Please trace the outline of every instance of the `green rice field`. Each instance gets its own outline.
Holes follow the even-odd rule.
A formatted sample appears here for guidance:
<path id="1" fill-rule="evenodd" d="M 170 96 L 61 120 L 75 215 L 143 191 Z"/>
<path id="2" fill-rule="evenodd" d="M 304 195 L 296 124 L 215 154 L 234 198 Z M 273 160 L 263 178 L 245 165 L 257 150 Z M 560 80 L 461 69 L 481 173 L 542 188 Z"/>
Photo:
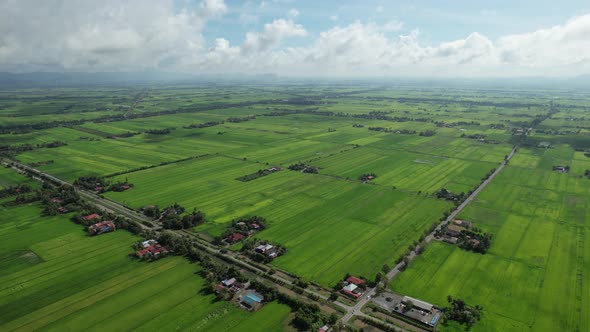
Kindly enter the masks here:
<path id="1" fill-rule="evenodd" d="M 445 304 L 447 294 L 462 298 L 469 303 L 482 305 L 484 309 L 484 320 L 474 327 L 474 331 L 584 331 L 589 329 L 590 313 L 587 309 L 590 302 L 590 294 L 585 290 L 590 281 L 590 272 L 588 262 L 590 258 L 589 213 L 588 207 L 590 202 L 589 180 L 572 174 L 552 172 L 550 160 L 562 161 L 573 154 L 571 148 L 559 147 L 544 153 L 528 150 L 521 151 L 510 165 L 463 213 L 460 218 L 472 221 L 478 226 L 495 234 L 492 247 L 488 253 L 484 255 L 467 252 L 444 243 L 435 243 L 392 284 L 392 289 L 405 294 L 410 294 L 438 304 Z M 535 156 L 538 161 L 530 164 L 531 156 Z"/>
<path id="2" fill-rule="evenodd" d="M 483 319 L 474 325 L 472 331 L 590 331 L 589 257 L 590 177 L 590 125 L 584 117 L 590 105 L 587 97 L 565 91 L 490 89 L 350 83 L 335 84 L 298 82 L 274 84 L 207 84 L 147 85 L 108 87 L 5 89 L 0 91 L 0 157 L 5 164 L 16 160 L 69 182 L 92 175 L 133 184 L 130 190 L 101 194 L 106 198 L 135 210 L 154 204 L 162 208 L 178 203 L 188 210 L 199 209 L 207 221 L 189 230 L 209 241 L 225 232 L 233 219 L 254 215 L 266 218 L 268 227 L 254 236 L 286 247 L 286 253 L 267 264 L 281 275 L 293 275 L 326 288 L 324 295 L 348 273 L 372 281 L 385 265 L 392 267 L 456 205 L 435 195 L 442 187 L 457 194 L 470 192 L 518 146 L 517 152 L 500 174 L 458 216 L 493 234 L 492 246 L 486 254 L 474 254 L 437 240 L 387 286 L 393 291 L 444 306 L 448 294 L 483 307 Z M 0 200 L 0 302 L 0 331 L 65 330 L 136 330 L 287 331 L 293 314 L 288 306 L 272 302 L 253 314 L 203 292 L 205 281 L 198 274 L 201 267 L 181 257 L 169 257 L 149 264 L 130 257 L 137 237 L 123 230 L 91 238 L 66 215 L 41 217 L 41 202 L 17 204 L 14 195 Z M 39 188 L 39 183 L 3 166 L 0 170 L 0 190 L 23 182 Z M 301 163 L 317 168 L 317 175 L 289 170 L 288 166 Z M 279 171 L 244 182 L 236 179 L 278 166 Z M 464 330 L 458 323 L 440 327 L 441 332 Z M 358 178 L 371 173 L 377 177 L 364 183 Z M 553 171 L 556 166 L 568 167 L 568 172 Z"/>
<path id="3" fill-rule="evenodd" d="M 196 274 L 200 268 L 181 257 L 170 257 L 151 263 L 140 262 L 129 256 L 133 251 L 132 244 L 139 239 L 124 230 L 88 238 L 82 227 L 71 222 L 66 216 L 39 217 L 40 208 L 34 204 L 0 209 L 0 269 L 3 273 L 0 277 L 0 330 L 6 331 L 123 330 L 157 330 L 246 331 L 280 331 L 290 310 L 287 306 L 271 303 L 255 313 L 250 313 L 225 302 L 216 302 L 213 295 L 202 295 L 204 280 Z"/>

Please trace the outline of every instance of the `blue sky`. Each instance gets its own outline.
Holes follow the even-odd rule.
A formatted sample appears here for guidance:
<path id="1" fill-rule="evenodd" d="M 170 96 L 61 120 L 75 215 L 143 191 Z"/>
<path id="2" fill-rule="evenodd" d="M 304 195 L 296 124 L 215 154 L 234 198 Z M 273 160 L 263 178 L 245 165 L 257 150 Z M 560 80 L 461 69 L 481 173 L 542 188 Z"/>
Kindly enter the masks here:
<path id="1" fill-rule="evenodd" d="M 350 77 L 355 76 L 380 77 L 509 77 L 532 76 L 564 77 L 590 73 L 590 1 L 509 0 L 489 1 L 370 1 L 218 0 L 0 0 L 0 71 L 123 71 L 150 70 L 216 74 L 248 74 L 271 73 L 286 76 Z"/>
<path id="2" fill-rule="evenodd" d="M 282 0 L 250 1 L 231 0 L 226 2 L 229 9 L 227 14 L 221 19 L 210 23 L 204 31 L 208 41 L 222 36 L 234 44 L 242 42 L 246 30 L 260 30 L 264 24 L 270 22 L 274 19 L 289 16 L 289 11 L 295 8 L 299 13 L 295 20 L 309 31 L 308 37 L 288 41 L 285 45 L 302 45 L 316 37 L 322 31 L 327 30 L 335 25 L 347 25 L 357 20 L 385 24 L 393 20 L 403 22 L 404 31 L 419 29 L 425 42 L 436 43 L 463 38 L 473 32 L 478 32 L 492 39 L 508 34 L 523 33 L 563 23 L 573 16 L 590 13 L 590 1 L 512 0 L 476 1 L 454 0 L 448 1 L 338 1 L 334 0 L 308 1 Z"/>

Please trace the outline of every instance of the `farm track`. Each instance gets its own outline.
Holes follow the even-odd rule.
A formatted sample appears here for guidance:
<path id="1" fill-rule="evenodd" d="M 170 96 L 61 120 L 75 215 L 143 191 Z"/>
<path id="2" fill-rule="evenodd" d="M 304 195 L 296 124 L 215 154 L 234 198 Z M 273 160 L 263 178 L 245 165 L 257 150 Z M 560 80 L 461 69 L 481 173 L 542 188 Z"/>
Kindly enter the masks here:
<path id="1" fill-rule="evenodd" d="M 480 184 L 476 190 L 470 195 L 443 221 L 425 238 L 424 242 L 427 243 L 431 242 L 434 238 L 434 234 L 450 222 L 483 190 L 502 170 L 517 151 L 517 147 L 514 147 L 511 152 L 496 170 L 485 180 Z M 351 319 L 356 311 L 360 311 L 361 308 L 369 302 L 371 298 L 376 292 L 376 288 L 372 288 L 366 291 L 356 304 L 342 319 L 345 324 Z M 401 272 L 402 272 L 405 266 L 403 261 L 399 263 L 391 270 L 386 275 L 388 282 L 390 282 Z M 410 263 L 418 254 L 413 249 L 407 257 Z"/>

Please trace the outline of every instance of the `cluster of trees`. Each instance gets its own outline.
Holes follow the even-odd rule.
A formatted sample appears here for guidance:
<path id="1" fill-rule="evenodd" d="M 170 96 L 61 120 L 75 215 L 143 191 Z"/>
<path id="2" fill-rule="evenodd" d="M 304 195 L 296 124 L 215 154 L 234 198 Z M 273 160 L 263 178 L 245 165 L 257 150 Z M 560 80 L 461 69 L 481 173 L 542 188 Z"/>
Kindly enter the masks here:
<path id="1" fill-rule="evenodd" d="M 15 154 L 41 148 L 54 148 L 67 145 L 67 142 L 63 141 L 52 141 L 52 142 L 36 144 L 28 144 L 8 145 L 0 145 L 0 156 L 10 157 Z"/>
<path id="2" fill-rule="evenodd" d="M 0 190 L 0 198 L 4 198 L 15 195 L 19 195 L 32 192 L 33 191 L 32 187 L 27 184 L 20 184 L 16 185 L 7 187 L 4 189 Z"/>
<path id="3" fill-rule="evenodd" d="M 126 138 L 138 135 L 141 133 L 137 132 L 134 132 L 126 131 L 128 132 L 114 135 L 108 135 L 107 138 L 113 139 L 122 138 Z"/>
<path id="4" fill-rule="evenodd" d="M 74 185 L 81 188 L 89 190 L 93 190 L 98 187 L 105 188 L 109 185 L 109 183 L 105 178 L 98 176 L 90 175 L 92 176 L 82 176 L 77 179 L 74 181 Z"/>
<path id="5" fill-rule="evenodd" d="M 290 325 L 300 331 L 310 331 L 317 330 L 321 327 L 326 324 L 332 325 L 336 323 L 338 318 L 335 314 L 328 316 L 323 313 L 317 304 L 306 303 L 295 298 L 289 296 L 278 291 L 276 287 L 270 286 L 255 280 L 252 280 L 249 288 L 254 289 L 265 297 L 264 298 L 263 302 L 267 303 L 276 300 L 280 303 L 290 306 L 295 315 Z"/>
<path id="6" fill-rule="evenodd" d="M 419 136 L 428 137 L 434 136 L 436 133 L 436 131 L 432 130 L 425 130 L 427 131 L 423 131 L 419 133 Z"/>
<path id="7" fill-rule="evenodd" d="M 443 199 L 451 201 L 463 201 L 466 197 L 467 199 L 467 194 L 463 192 L 459 194 L 454 193 L 450 191 L 445 188 L 441 188 L 440 190 L 435 193 L 436 197 L 440 199 Z"/>
<path id="8" fill-rule="evenodd" d="M 0 126 L 0 134 L 25 133 L 34 130 L 40 130 L 63 126 L 64 127 L 78 126 L 88 122 L 92 122 L 99 123 L 108 122 L 129 120 L 133 119 L 167 115 L 172 114 L 187 113 L 235 107 L 242 107 L 260 104 L 267 104 L 277 102 L 274 100 L 259 100 L 257 101 L 246 101 L 235 103 L 210 103 L 206 105 L 200 106 L 191 105 L 187 107 L 170 110 L 154 112 L 150 112 L 118 114 L 112 114 L 106 115 L 92 119 L 85 120 L 85 119 L 74 120 L 54 121 L 31 124 L 13 124 L 4 126 Z M 281 102 L 285 104 L 290 102 Z"/>
<path id="9" fill-rule="evenodd" d="M 382 120 L 396 122 L 407 122 L 411 121 L 420 122 L 428 122 L 432 120 L 425 118 L 402 117 L 394 116 L 389 116 L 393 111 L 372 111 L 366 114 L 355 114 L 351 116 L 355 118 L 360 118 L 374 120 Z"/>
<path id="10" fill-rule="evenodd" d="M 46 161 L 42 161 L 31 163 L 28 165 L 32 167 L 36 167 L 52 164 L 54 163 L 54 160 L 44 160 Z"/>
<path id="11" fill-rule="evenodd" d="M 227 121 L 233 123 L 237 123 L 249 121 L 255 119 L 256 119 L 256 115 L 249 115 L 251 116 L 239 117 L 231 117 L 226 120 Z"/>
<path id="12" fill-rule="evenodd" d="M 267 222 L 265 218 L 260 216 L 247 216 L 241 217 L 232 221 L 224 233 L 220 236 L 215 237 L 212 243 L 216 245 L 222 245 L 224 240 L 230 235 L 236 233 L 242 234 L 243 236 L 247 237 L 256 232 L 261 231 L 267 228 Z"/>
<path id="13" fill-rule="evenodd" d="M 74 188 L 70 186 L 63 186 L 55 188 L 45 183 L 39 191 L 39 197 L 44 205 L 43 215 L 56 215 L 65 211 L 75 211 L 80 209 L 83 205 L 78 194 Z"/>
<path id="14" fill-rule="evenodd" d="M 474 139 L 485 139 L 486 135 L 482 134 L 472 134 L 468 135 L 464 133 L 459 137 L 463 138 Z"/>
<path id="15" fill-rule="evenodd" d="M 198 124 L 191 124 L 187 126 L 182 127 L 186 129 L 205 128 L 215 126 L 222 124 L 224 124 L 224 121 L 211 121 L 207 122 Z"/>
<path id="16" fill-rule="evenodd" d="M 376 178 L 378 176 L 374 173 L 366 173 L 359 176 L 359 180 L 363 181 L 363 182 L 372 180 Z"/>
<path id="17" fill-rule="evenodd" d="M 0 205 L 5 206 L 12 206 L 24 204 L 33 202 L 41 199 L 40 190 L 34 191 L 33 188 L 26 184 L 17 184 L 19 185 L 10 186 L 0 191 L 0 198 L 6 198 L 12 196 L 16 196 L 12 202 L 7 200 Z"/>
<path id="18" fill-rule="evenodd" d="M 479 253 L 485 254 L 491 245 L 491 242 L 493 235 L 489 233 L 482 233 L 476 229 L 468 230 L 462 231 L 461 240 L 459 247 L 465 250 L 473 251 Z"/>
<path id="19" fill-rule="evenodd" d="M 134 187 L 134 185 L 130 183 L 129 184 L 127 180 L 124 182 L 120 182 L 120 181 L 111 185 L 110 184 L 109 190 L 117 192 L 121 192 L 129 189 L 133 187 Z"/>
<path id="20" fill-rule="evenodd" d="M 258 170 L 257 172 L 249 174 L 237 178 L 235 179 L 239 181 L 246 182 L 251 181 L 264 176 L 280 171 L 280 168 L 274 167 L 270 167 L 272 168 Z"/>
<path id="21" fill-rule="evenodd" d="M 308 173 L 315 174 L 319 173 L 319 168 L 314 166 L 309 165 L 304 163 L 296 163 L 298 164 L 293 164 L 288 167 L 289 170 L 298 171 L 300 171 L 304 173 Z"/>
<path id="22" fill-rule="evenodd" d="M 590 179 L 590 170 L 586 169 L 584 173 L 584 177 L 585 176 Z"/>
<path id="23" fill-rule="evenodd" d="M 503 130 L 507 129 L 506 125 L 502 124 L 491 124 L 489 125 L 490 129 L 498 129 Z"/>
<path id="24" fill-rule="evenodd" d="M 103 193 L 109 191 L 113 191 L 120 192 L 124 191 L 133 187 L 134 185 L 126 180 L 123 182 L 120 181 L 113 184 L 111 182 L 100 176 L 82 176 L 74 181 L 74 185 L 83 189 L 97 191 Z"/>
<path id="25" fill-rule="evenodd" d="M 200 271 L 200 275 L 207 280 L 206 290 L 210 293 L 215 293 L 215 287 L 223 280 L 234 278 L 240 283 L 244 284 L 248 282 L 248 278 L 243 275 L 239 269 L 231 265 L 229 266 L 222 264 L 220 264 L 208 259 L 205 259 L 201 261 L 202 270 Z M 226 289 L 223 289 L 216 293 L 217 300 L 231 300 L 233 293 Z"/>
<path id="26" fill-rule="evenodd" d="M 469 329 L 476 323 L 481 319 L 481 313 L 483 309 L 481 306 L 477 305 L 473 307 L 468 305 L 461 299 L 457 299 L 448 294 L 447 299 L 449 306 L 444 308 L 443 307 L 444 315 L 442 323 L 445 324 L 447 320 L 451 320 L 466 325 L 467 329 Z"/>
<path id="27" fill-rule="evenodd" d="M 352 127 L 355 128 L 362 128 L 365 126 L 361 124 L 353 124 Z"/>
<path id="28" fill-rule="evenodd" d="M 273 112 L 261 114 L 264 116 L 285 116 L 295 114 L 311 114 L 323 116 L 332 116 L 336 115 L 336 113 L 329 111 L 318 111 L 318 108 L 299 109 L 295 110 L 288 109 L 274 108 Z M 339 112 L 341 114 L 345 114 L 340 112 Z"/>
<path id="29" fill-rule="evenodd" d="M 189 229 L 205 222 L 205 214 L 195 208 L 191 213 L 183 215 L 185 208 L 176 203 L 175 204 L 164 209 L 160 216 L 160 220 L 164 229 Z M 156 206 L 152 206 L 144 208 L 144 214 L 151 216 L 157 215 L 160 209 Z"/>
<path id="30" fill-rule="evenodd" d="M 71 126 L 84 124 L 85 120 L 67 120 L 59 121 L 55 121 L 45 122 L 30 124 L 15 124 L 3 126 L 0 126 L 0 134 L 18 134 L 25 133 L 29 132 L 33 130 L 39 130 L 46 129 L 63 126 Z"/>
<path id="31" fill-rule="evenodd" d="M 287 253 L 287 248 L 280 244 L 272 243 L 265 241 L 259 241 L 256 239 L 251 239 L 244 241 L 242 247 L 240 251 L 245 254 L 251 259 L 256 262 L 261 263 L 270 263 L 275 258 L 283 255 Z M 269 244 L 273 246 L 272 253 L 273 251 L 277 256 L 272 256 L 268 253 L 264 254 L 258 252 L 254 250 L 258 245 L 264 245 Z"/>
<path id="32" fill-rule="evenodd" d="M 554 171 L 566 172 L 567 174 L 570 170 L 570 166 L 568 165 L 564 166 L 556 165 L 558 166 L 553 166 L 552 169 Z"/>
<path id="33" fill-rule="evenodd" d="M 434 124 L 438 127 L 444 127 L 449 128 L 459 126 L 469 126 L 467 125 L 474 126 L 480 126 L 480 123 L 475 121 L 469 121 L 471 122 L 463 121 L 459 121 L 455 122 L 447 123 L 443 121 L 435 121 Z"/>
<path id="34" fill-rule="evenodd" d="M 149 205 L 142 208 L 142 210 L 143 214 L 151 218 L 155 219 L 160 217 L 161 211 L 158 205 Z"/>
<path id="35" fill-rule="evenodd" d="M 161 129 L 153 129 L 145 130 L 145 133 L 153 135 L 166 135 L 171 133 L 176 128 L 165 128 Z"/>
<path id="36" fill-rule="evenodd" d="M 80 209 L 81 213 L 74 216 L 72 219 L 75 223 L 84 225 L 86 227 L 96 223 L 102 220 L 111 220 L 115 224 L 118 229 L 123 229 L 127 230 L 132 233 L 138 235 L 143 235 L 143 229 L 140 224 L 127 218 L 102 211 L 97 210 L 93 205 L 82 204 Z M 89 220 L 85 220 L 81 217 L 94 213 L 98 213 L 103 216 L 99 219 Z"/>
<path id="37" fill-rule="evenodd" d="M 382 132 L 390 133 L 403 134 L 416 134 L 416 131 L 414 130 L 402 129 L 395 129 L 380 127 L 369 127 L 368 130 Z"/>

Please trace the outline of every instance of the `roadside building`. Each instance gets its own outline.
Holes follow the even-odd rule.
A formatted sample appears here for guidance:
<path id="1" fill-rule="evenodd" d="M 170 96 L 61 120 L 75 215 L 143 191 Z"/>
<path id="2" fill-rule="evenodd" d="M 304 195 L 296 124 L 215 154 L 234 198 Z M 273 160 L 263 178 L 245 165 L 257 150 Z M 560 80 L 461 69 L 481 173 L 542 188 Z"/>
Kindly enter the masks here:
<path id="1" fill-rule="evenodd" d="M 157 259 L 164 256 L 168 254 L 168 249 L 164 247 L 159 244 L 155 244 L 157 245 L 152 245 L 140 250 L 136 252 L 136 256 L 142 259 L 147 258 L 152 258 Z"/>
<path id="2" fill-rule="evenodd" d="M 226 289 L 235 293 L 239 291 L 242 287 L 242 284 L 238 283 L 236 279 L 234 278 L 231 278 L 223 280 L 218 284 L 216 285 L 215 290 L 216 293 L 219 293 L 221 290 Z"/>
<path id="3" fill-rule="evenodd" d="M 244 239 L 245 237 L 243 234 L 239 233 L 233 233 L 229 235 L 228 236 L 226 239 L 227 242 L 231 244 L 236 243 Z"/>
<path id="4" fill-rule="evenodd" d="M 349 283 L 356 284 L 357 286 L 361 285 L 365 283 L 365 281 L 359 278 L 352 276 L 350 276 L 345 280 Z"/>
<path id="5" fill-rule="evenodd" d="M 406 304 L 411 302 L 414 307 L 421 310 L 428 312 L 431 312 L 434 306 L 434 305 L 431 304 L 424 301 L 407 296 L 403 296 L 402 303 Z"/>
<path id="6" fill-rule="evenodd" d="M 116 228 L 115 224 L 111 221 L 104 221 L 92 225 L 88 227 L 88 231 L 90 235 L 99 235 L 104 233 L 111 232 L 116 230 Z"/>
<path id="7" fill-rule="evenodd" d="M 342 293 L 346 295 L 350 296 L 356 299 L 360 297 L 364 293 L 364 289 L 362 287 L 358 287 L 365 283 L 365 281 L 359 278 L 353 276 L 349 276 L 345 281 L 345 285 L 341 290 Z"/>
<path id="8" fill-rule="evenodd" d="M 242 297 L 240 301 L 240 304 L 247 308 L 249 310 L 254 310 L 258 309 L 261 305 L 264 298 L 262 295 L 254 291 L 249 291 L 243 296 Z"/>
<path id="9" fill-rule="evenodd" d="M 447 227 L 446 234 L 452 237 L 456 237 L 460 236 L 462 231 L 466 229 L 465 228 L 457 225 L 450 225 Z"/>
<path id="10" fill-rule="evenodd" d="M 348 295 L 356 299 L 362 295 L 362 292 L 358 286 L 354 284 L 350 283 L 342 288 L 341 291 L 343 293 L 346 295 Z"/>
<path id="11" fill-rule="evenodd" d="M 454 219 L 453 222 L 456 225 L 467 228 L 469 229 L 473 227 L 473 223 L 469 221 L 464 220 Z"/>
<path id="12" fill-rule="evenodd" d="M 268 244 L 262 244 L 255 248 L 255 251 L 263 254 L 267 253 L 267 252 L 272 250 L 275 247 L 270 244 L 266 243 Z"/>
<path id="13" fill-rule="evenodd" d="M 83 220 L 87 221 L 96 220 L 94 219 L 99 219 L 100 217 L 100 215 L 96 213 L 92 213 L 94 214 L 87 215 L 82 217 Z"/>
<path id="14" fill-rule="evenodd" d="M 152 239 L 148 240 L 142 242 L 142 246 L 143 248 L 147 248 L 151 246 L 157 245 L 159 243 L 156 240 Z"/>

